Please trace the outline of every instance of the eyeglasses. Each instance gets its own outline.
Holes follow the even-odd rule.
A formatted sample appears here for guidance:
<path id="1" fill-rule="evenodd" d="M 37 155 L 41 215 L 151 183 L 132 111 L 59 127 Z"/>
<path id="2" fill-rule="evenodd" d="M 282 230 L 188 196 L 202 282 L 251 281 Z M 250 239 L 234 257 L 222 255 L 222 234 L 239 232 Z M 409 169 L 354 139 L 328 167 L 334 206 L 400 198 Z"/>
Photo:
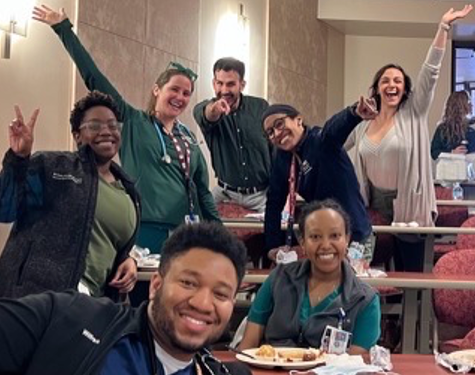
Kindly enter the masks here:
<path id="1" fill-rule="evenodd" d="M 166 70 L 173 69 L 185 74 L 188 78 L 189 77 L 192 82 L 194 82 L 197 80 L 198 76 L 194 71 L 190 69 L 185 67 L 179 63 L 175 62 L 169 62 L 168 66 L 167 66 Z"/>
<path id="2" fill-rule="evenodd" d="M 120 132 L 122 129 L 123 123 L 114 120 L 105 122 L 95 121 L 91 121 L 85 122 L 80 125 L 79 130 L 85 128 L 87 128 L 90 132 L 95 133 L 99 133 L 104 125 L 107 127 L 109 131 L 114 132 Z"/>
<path id="3" fill-rule="evenodd" d="M 285 127 L 285 119 L 289 117 L 290 116 L 286 115 L 277 119 L 276 119 L 271 127 L 265 130 L 265 133 L 268 138 L 272 140 L 275 136 L 275 132 L 277 131 L 281 131 L 286 128 Z"/>

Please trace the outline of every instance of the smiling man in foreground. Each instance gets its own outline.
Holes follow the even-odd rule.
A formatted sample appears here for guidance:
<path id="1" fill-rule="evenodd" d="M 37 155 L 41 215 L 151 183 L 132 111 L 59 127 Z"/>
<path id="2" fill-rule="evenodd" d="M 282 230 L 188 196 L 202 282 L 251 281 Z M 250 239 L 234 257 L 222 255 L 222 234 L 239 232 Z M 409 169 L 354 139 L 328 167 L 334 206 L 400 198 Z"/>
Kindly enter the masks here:
<path id="1" fill-rule="evenodd" d="M 220 338 L 232 314 L 235 294 L 244 274 L 246 251 L 243 245 L 222 226 L 210 222 L 178 228 L 164 245 L 159 271 L 153 276 L 150 286 L 149 301 L 136 309 L 114 303 L 106 299 L 95 299 L 75 292 L 63 293 L 44 293 L 17 300 L 0 300 L 0 373 L 19 374 L 153 374 L 168 375 L 249 373 L 244 367 L 232 371 L 237 364 L 225 366 L 211 356 L 205 347 Z"/>

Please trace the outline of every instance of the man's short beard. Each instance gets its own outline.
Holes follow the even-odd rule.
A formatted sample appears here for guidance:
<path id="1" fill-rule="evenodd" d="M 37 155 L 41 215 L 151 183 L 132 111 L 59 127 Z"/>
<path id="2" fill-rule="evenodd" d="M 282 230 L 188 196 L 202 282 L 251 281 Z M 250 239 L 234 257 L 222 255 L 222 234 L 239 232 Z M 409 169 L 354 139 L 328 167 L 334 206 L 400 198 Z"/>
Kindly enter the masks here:
<path id="1" fill-rule="evenodd" d="M 218 95 L 218 99 L 220 99 L 224 98 L 225 100 L 229 98 L 231 98 L 233 102 L 232 106 L 233 105 L 236 103 L 237 99 L 237 98 L 234 94 L 228 95 L 230 94 L 224 95 L 220 93 Z"/>
<path id="2" fill-rule="evenodd" d="M 161 291 L 157 291 L 153 301 L 152 312 L 153 325 L 154 325 L 156 334 L 163 340 L 166 340 L 169 345 L 188 354 L 194 354 L 201 349 L 217 341 L 221 336 L 224 331 L 225 327 L 215 335 L 210 337 L 202 344 L 194 344 L 190 342 L 180 340 L 177 336 L 174 329 L 173 323 L 166 313 L 161 302 Z"/>

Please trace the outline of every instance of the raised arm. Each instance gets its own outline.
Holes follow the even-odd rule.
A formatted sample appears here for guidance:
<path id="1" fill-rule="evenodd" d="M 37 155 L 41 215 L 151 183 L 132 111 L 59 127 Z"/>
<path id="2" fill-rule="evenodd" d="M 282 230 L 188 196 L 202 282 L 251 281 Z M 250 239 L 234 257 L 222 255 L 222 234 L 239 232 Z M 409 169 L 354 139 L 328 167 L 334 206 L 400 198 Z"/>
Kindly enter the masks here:
<path id="1" fill-rule="evenodd" d="M 10 147 L 15 154 L 21 157 L 27 157 L 31 154 L 34 138 L 34 128 L 36 124 L 37 118 L 39 114 L 39 109 L 35 110 L 28 121 L 29 122 L 25 122 L 23 115 L 19 106 L 15 105 L 14 107 L 16 118 L 10 123 L 9 128 L 9 135 Z"/>
<path id="2" fill-rule="evenodd" d="M 19 106 L 14 106 L 16 117 L 9 125 L 9 134 L 10 148 L 6 154 L 3 161 L 3 168 L 0 174 L 0 222 L 13 222 L 20 216 L 22 211 L 27 204 L 31 206 L 37 206 L 42 204 L 42 185 L 39 173 L 28 172 L 34 137 L 34 129 L 40 109 L 35 110 L 29 120 L 25 122 L 23 115 Z"/>
<path id="3" fill-rule="evenodd" d="M 433 42 L 433 46 L 441 49 L 445 49 L 447 40 L 448 33 L 450 29 L 452 24 L 455 20 L 464 18 L 472 11 L 473 7 L 472 5 L 465 5 L 463 9 L 456 11 L 451 7 L 442 17 L 436 34 Z"/>
<path id="4" fill-rule="evenodd" d="M 420 114 L 426 114 L 432 101 L 436 84 L 438 79 L 441 65 L 445 51 L 448 34 L 452 24 L 455 20 L 463 18 L 472 11 L 472 5 L 466 5 L 462 10 L 456 11 L 452 8 L 443 15 L 435 36 L 431 46 L 417 78 L 412 95 L 415 109 Z"/>
<path id="5" fill-rule="evenodd" d="M 228 103 L 223 98 L 218 100 L 207 100 L 197 104 L 194 108 L 193 113 L 195 120 L 199 126 L 203 133 L 205 133 L 212 129 L 214 126 L 218 124 L 222 117 L 230 113 L 230 108 Z"/>
<path id="6" fill-rule="evenodd" d="M 62 7 L 58 12 L 45 5 L 38 6 L 40 7 L 35 6 L 33 12 L 33 19 L 51 26 L 60 38 L 64 46 L 73 60 L 81 75 L 85 84 L 90 91 L 96 90 L 112 96 L 119 108 L 120 114 L 120 121 L 125 121 L 129 110 L 135 110 L 122 97 L 108 79 L 98 68 L 88 51 L 86 50 L 77 36 L 72 30 L 72 25 Z"/>
<path id="7" fill-rule="evenodd" d="M 363 120 L 370 120 L 375 118 L 378 113 L 374 99 L 368 99 L 361 96 L 357 103 L 351 107 L 348 107 L 336 114 L 326 121 L 322 131 L 322 136 L 324 144 L 333 146 L 339 148 L 343 147 L 347 139 L 356 126 Z"/>

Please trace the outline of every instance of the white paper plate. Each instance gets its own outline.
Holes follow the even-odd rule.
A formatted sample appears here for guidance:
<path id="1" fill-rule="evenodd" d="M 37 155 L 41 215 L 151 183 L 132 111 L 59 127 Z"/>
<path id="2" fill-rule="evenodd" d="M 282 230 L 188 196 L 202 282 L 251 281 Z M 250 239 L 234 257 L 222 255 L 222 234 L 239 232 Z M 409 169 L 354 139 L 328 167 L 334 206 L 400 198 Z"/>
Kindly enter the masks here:
<path id="1" fill-rule="evenodd" d="M 245 356 L 241 354 L 236 354 L 236 358 L 241 361 L 256 367 L 265 368 L 278 368 L 290 370 L 293 369 L 308 369 L 323 365 L 325 364 L 325 356 L 321 356 L 315 360 L 311 361 L 291 362 L 284 362 L 270 361 L 259 359 L 253 359 Z M 243 350 L 244 353 L 254 356 L 258 349 L 259 348 L 249 349 Z M 279 351 L 291 350 L 295 350 L 295 348 L 285 347 L 280 347 L 275 349 Z"/>

